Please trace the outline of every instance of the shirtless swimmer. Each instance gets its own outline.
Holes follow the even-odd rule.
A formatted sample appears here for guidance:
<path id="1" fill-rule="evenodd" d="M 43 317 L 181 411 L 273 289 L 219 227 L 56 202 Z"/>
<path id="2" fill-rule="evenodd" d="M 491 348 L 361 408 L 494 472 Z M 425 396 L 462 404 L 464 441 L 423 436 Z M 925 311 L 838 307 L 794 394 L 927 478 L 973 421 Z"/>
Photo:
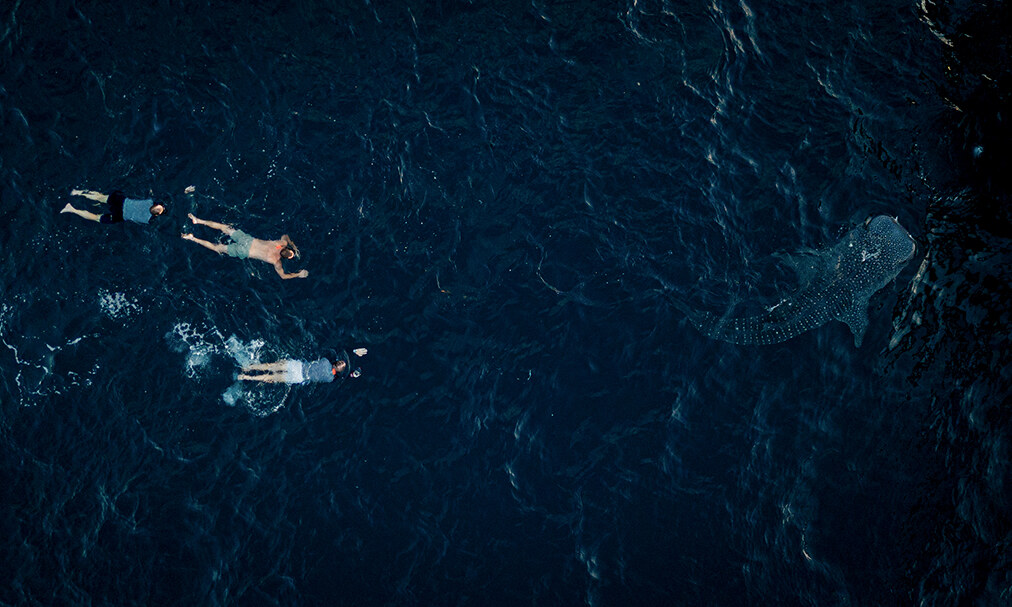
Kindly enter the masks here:
<path id="1" fill-rule="evenodd" d="M 308 276 L 308 270 L 302 270 L 297 273 L 286 273 L 282 266 L 282 259 L 289 260 L 300 257 L 300 253 L 288 235 L 282 235 L 279 240 L 264 240 L 255 238 L 229 225 L 197 218 L 191 212 L 188 216 L 194 225 L 204 225 L 222 232 L 232 240 L 229 244 L 218 244 L 197 238 L 188 233 L 181 234 L 182 239 L 192 241 L 220 254 L 224 254 L 241 259 L 251 258 L 260 260 L 271 264 L 282 279 L 303 278 Z"/>

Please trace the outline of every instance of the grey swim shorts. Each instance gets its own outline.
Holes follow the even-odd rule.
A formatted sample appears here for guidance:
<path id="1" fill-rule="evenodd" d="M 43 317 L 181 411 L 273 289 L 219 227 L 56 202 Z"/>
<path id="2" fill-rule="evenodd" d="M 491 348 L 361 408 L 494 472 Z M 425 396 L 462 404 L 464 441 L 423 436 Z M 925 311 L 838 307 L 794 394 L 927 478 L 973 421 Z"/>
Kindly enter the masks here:
<path id="1" fill-rule="evenodd" d="M 286 383 L 300 384 L 305 382 L 305 378 L 303 368 L 303 362 L 299 360 L 288 360 L 286 366 Z"/>
<path id="2" fill-rule="evenodd" d="M 232 242 L 228 244 L 226 251 L 226 255 L 242 259 L 249 258 L 250 248 L 254 238 L 250 235 L 240 230 L 234 230 L 230 236 Z"/>

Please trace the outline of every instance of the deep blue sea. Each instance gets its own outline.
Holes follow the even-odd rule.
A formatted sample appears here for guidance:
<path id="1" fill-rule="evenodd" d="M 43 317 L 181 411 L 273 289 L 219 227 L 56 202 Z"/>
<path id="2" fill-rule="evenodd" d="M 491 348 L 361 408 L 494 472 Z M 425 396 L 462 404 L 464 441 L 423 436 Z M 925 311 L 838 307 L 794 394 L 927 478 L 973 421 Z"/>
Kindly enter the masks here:
<path id="1" fill-rule="evenodd" d="M 1009 1 L 862 0 L 830 3 L 748 0 L 239 2 L 6 0 L 0 14 L 0 605 L 183 605 L 996 606 L 1012 604 L 1012 343 L 1012 152 Z M 686 316 L 685 307 L 719 313 L 743 302 L 771 305 L 800 286 L 784 256 L 831 246 L 872 215 L 893 215 L 918 243 L 915 257 L 867 303 L 869 327 L 859 348 L 845 324 L 834 321 L 780 344 L 748 347 L 706 338 Z M 182 231 L 214 236 L 185 218 L 191 212 L 267 239 L 289 234 L 303 254 L 288 270 L 308 269 L 309 278 L 281 281 L 268 264 L 223 257 L 178 238 Z M 232 380 L 241 362 L 320 357 L 357 347 L 361 377 L 323 385 L 238 384 Z M 170 209 L 150 225 L 100 225 L 60 212 L 74 187 L 157 199 Z"/>

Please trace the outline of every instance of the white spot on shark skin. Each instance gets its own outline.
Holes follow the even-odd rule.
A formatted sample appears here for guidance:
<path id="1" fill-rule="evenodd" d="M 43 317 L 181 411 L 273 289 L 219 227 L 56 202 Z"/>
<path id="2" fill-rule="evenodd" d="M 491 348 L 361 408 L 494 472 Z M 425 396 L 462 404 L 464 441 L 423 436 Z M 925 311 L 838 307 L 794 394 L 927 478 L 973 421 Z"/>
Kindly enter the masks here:
<path id="1" fill-rule="evenodd" d="M 721 316 L 687 309 L 691 322 L 707 337 L 737 344 L 766 345 L 784 342 L 804 332 L 818 327 L 832 320 L 842 321 L 852 330 L 856 347 L 860 346 L 868 323 L 867 308 L 871 296 L 894 279 L 913 256 L 916 249 L 914 241 L 907 231 L 892 217 L 878 215 L 852 230 L 836 245 L 807 256 L 801 264 L 796 260 L 792 263 L 802 279 L 808 281 L 801 289 L 772 306 L 764 306 L 765 313 L 749 316 L 727 313 Z"/>

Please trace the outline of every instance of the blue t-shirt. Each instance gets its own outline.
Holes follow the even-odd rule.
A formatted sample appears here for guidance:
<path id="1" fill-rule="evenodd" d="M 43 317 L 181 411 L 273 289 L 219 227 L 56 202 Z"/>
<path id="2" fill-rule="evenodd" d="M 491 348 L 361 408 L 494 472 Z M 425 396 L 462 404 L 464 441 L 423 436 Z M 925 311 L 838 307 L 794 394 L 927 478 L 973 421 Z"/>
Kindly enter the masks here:
<path id="1" fill-rule="evenodd" d="M 135 199 L 125 198 L 123 205 L 123 220 L 147 224 L 150 220 L 152 216 L 150 210 L 151 207 L 154 203 L 152 199 Z"/>
<path id="2" fill-rule="evenodd" d="M 305 381 L 310 382 L 328 383 L 334 380 L 333 366 L 329 360 L 324 358 L 308 363 L 303 363 L 303 375 Z"/>

